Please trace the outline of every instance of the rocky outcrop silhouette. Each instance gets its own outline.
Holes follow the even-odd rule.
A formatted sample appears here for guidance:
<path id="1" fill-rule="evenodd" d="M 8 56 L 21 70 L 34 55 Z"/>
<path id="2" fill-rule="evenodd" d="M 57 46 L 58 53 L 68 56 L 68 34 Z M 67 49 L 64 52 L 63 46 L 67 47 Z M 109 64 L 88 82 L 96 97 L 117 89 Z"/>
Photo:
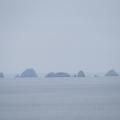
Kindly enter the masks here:
<path id="1" fill-rule="evenodd" d="M 18 74 L 14 77 L 16 78 L 20 78 L 20 75 Z"/>
<path id="2" fill-rule="evenodd" d="M 104 75 L 107 76 L 119 76 L 119 75 L 115 70 L 111 70 L 109 71 Z"/>
<path id="3" fill-rule="evenodd" d="M 57 72 L 55 76 L 58 77 L 69 77 L 71 76 L 67 73 L 63 72 Z"/>
<path id="4" fill-rule="evenodd" d="M 0 78 L 4 78 L 4 74 L 1 72 L 0 74 Z"/>
<path id="5" fill-rule="evenodd" d="M 55 73 L 53 72 L 51 72 L 49 73 L 44 77 L 50 78 L 53 77 L 55 77 Z"/>
<path id="6" fill-rule="evenodd" d="M 47 78 L 56 77 L 69 77 L 71 76 L 67 73 L 63 72 L 56 72 L 58 73 L 50 72 L 52 73 L 48 73 L 46 76 Z"/>
<path id="7" fill-rule="evenodd" d="M 79 71 L 77 77 L 85 77 L 85 73 L 83 71 Z"/>
<path id="8" fill-rule="evenodd" d="M 24 78 L 28 77 L 32 78 L 30 77 L 38 77 L 38 76 L 35 70 L 31 68 L 30 69 L 26 69 L 21 75 L 20 77 Z"/>

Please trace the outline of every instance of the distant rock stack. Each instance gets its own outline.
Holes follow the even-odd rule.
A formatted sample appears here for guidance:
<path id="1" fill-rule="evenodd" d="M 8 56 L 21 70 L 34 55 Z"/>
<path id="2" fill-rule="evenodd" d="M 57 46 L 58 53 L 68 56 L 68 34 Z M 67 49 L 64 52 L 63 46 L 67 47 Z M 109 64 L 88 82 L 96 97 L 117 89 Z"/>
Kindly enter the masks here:
<path id="1" fill-rule="evenodd" d="M 20 75 L 18 74 L 14 77 L 16 78 L 20 78 Z"/>
<path id="2" fill-rule="evenodd" d="M 45 77 L 47 78 L 50 78 L 55 77 L 55 73 L 53 72 L 48 73 Z"/>
<path id="3" fill-rule="evenodd" d="M 76 73 L 75 75 L 74 73 L 73 77 L 77 77 Z"/>
<path id="4" fill-rule="evenodd" d="M 4 78 L 4 74 L 1 72 L 0 74 L 0 78 Z"/>
<path id="5" fill-rule="evenodd" d="M 111 70 L 109 71 L 104 75 L 107 76 L 119 76 L 119 75 L 115 70 Z"/>
<path id="6" fill-rule="evenodd" d="M 55 75 L 55 77 L 69 77 L 71 76 L 67 73 L 63 72 L 57 72 Z"/>
<path id="7" fill-rule="evenodd" d="M 64 72 L 60 72 L 54 73 L 55 72 L 51 72 L 46 75 L 47 78 L 58 77 L 70 77 L 70 75 L 69 74 Z"/>
<path id="8" fill-rule="evenodd" d="M 24 78 L 28 78 L 26 77 L 31 78 L 38 77 L 38 76 L 35 70 L 31 68 L 30 69 L 26 69 L 21 75 L 20 77 Z"/>
<path id="9" fill-rule="evenodd" d="M 95 74 L 94 77 L 98 77 L 99 76 Z"/>
<path id="10" fill-rule="evenodd" d="M 79 71 L 77 77 L 85 77 L 85 73 L 83 71 Z"/>

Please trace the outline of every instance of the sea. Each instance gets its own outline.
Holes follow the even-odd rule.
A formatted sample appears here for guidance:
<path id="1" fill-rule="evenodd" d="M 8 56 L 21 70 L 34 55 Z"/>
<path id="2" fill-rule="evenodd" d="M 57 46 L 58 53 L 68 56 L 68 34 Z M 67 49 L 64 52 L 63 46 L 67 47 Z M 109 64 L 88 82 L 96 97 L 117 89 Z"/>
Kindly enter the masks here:
<path id="1" fill-rule="evenodd" d="M 120 77 L 92 77 L 80 78 L 76 78 L 70 77 L 72 78 L 18 78 L 10 79 L 8 78 L 0 79 L 0 120 L 120 120 Z"/>

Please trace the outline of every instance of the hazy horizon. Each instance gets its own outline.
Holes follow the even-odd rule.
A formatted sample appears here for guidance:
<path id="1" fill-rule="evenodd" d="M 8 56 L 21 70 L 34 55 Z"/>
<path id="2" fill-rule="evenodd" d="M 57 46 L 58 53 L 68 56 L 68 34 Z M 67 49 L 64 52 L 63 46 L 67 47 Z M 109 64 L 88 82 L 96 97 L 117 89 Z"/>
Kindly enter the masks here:
<path id="1" fill-rule="evenodd" d="M 81 70 L 92 73 L 106 73 L 109 69 L 114 69 L 120 73 L 120 53 L 119 55 L 120 47 L 120 11 L 119 4 L 120 6 L 120 1 L 116 0 L 67 0 L 62 0 L 58 1 L 54 0 L 17 0 L 0 0 L 0 57 L 0 72 L 9 73 L 19 73 L 23 72 L 27 68 L 33 68 L 40 73 L 55 72 L 61 71 L 73 73 L 77 72 Z"/>

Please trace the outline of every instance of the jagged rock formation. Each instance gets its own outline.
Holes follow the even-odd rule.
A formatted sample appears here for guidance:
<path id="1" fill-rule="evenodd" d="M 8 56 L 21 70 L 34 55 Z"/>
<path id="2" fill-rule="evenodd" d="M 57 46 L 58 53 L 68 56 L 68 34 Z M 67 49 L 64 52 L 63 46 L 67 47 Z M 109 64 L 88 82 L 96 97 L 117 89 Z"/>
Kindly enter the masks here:
<path id="1" fill-rule="evenodd" d="M 53 72 L 49 73 L 45 76 L 49 78 L 52 77 L 69 77 L 71 76 L 67 73 L 63 72 L 58 72 L 56 73 Z"/>
<path id="2" fill-rule="evenodd" d="M 83 71 L 79 71 L 77 77 L 85 77 L 85 73 Z"/>
<path id="3" fill-rule="evenodd" d="M 4 78 L 4 74 L 1 72 L 0 74 L 0 78 Z"/>
<path id="4" fill-rule="evenodd" d="M 115 70 L 111 70 L 109 71 L 104 75 L 107 76 L 119 76 L 117 72 Z"/>
<path id="5" fill-rule="evenodd" d="M 21 75 L 20 77 L 24 78 L 25 77 L 38 77 L 38 76 L 35 70 L 31 68 L 30 69 L 26 69 Z"/>

